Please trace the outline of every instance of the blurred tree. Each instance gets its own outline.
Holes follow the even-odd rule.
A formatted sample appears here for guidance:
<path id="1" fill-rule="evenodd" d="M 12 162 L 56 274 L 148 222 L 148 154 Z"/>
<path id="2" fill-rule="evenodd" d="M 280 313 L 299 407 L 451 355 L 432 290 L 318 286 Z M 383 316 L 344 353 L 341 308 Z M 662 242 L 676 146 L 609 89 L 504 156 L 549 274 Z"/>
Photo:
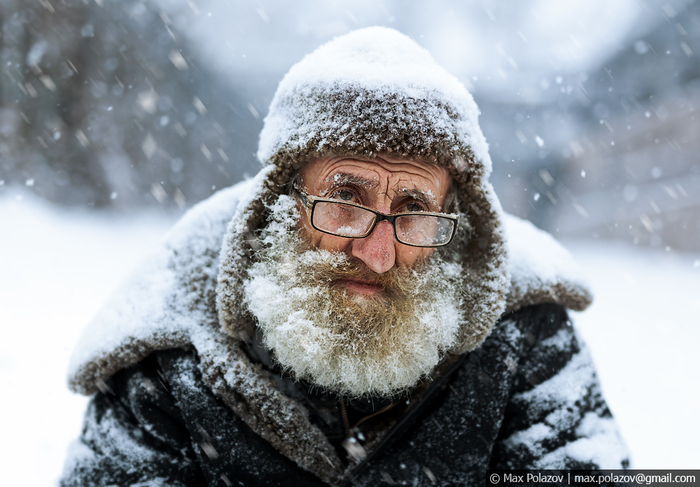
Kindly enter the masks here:
<path id="1" fill-rule="evenodd" d="M 185 206 L 187 201 L 196 201 L 256 170 L 253 152 L 261 123 L 258 114 L 248 109 L 246 101 L 236 92 L 235 82 L 205 69 L 190 57 L 188 41 L 183 33 L 197 8 L 185 2 L 172 3 L 152 1 L 126 0 L 120 2 L 72 0 L 27 2 L 20 0 L 4 0 L 0 5 L 2 32 L 0 55 L 3 73 L 0 83 L 0 178 L 7 184 L 26 184 L 43 197 L 56 202 L 81 205 L 130 207 L 152 202 Z"/>
<path id="2" fill-rule="evenodd" d="M 156 204 L 186 206 L 258 170 L 254 155 L 265 110 L 279 80 L 294 62 L 330 37 L 364 25 L 389 24 L 425 43 L 472 91 L 482 111 L 480 122 L 490 144 L 495 169 L 492 180 L 505 209 L 560 235 L 615 237 L 642 243 L 697 249 L 700 241 L 700 183 L 695 108 L 700 102 L 700 1 L 677 0 L 598 3 L 580 2 L 564 7 L 554 0 L 507 3 L 490 0 L 476 3 L 442 0 L 427 8 L 420 2 L 362 0 L 352 4 L 311 0 L 307 2 L 215 0 L 0 0 L 0 65 L 0 189 L 15 184 L 27 185 L 49 200 L 80 205 L 128 207 Z"/>

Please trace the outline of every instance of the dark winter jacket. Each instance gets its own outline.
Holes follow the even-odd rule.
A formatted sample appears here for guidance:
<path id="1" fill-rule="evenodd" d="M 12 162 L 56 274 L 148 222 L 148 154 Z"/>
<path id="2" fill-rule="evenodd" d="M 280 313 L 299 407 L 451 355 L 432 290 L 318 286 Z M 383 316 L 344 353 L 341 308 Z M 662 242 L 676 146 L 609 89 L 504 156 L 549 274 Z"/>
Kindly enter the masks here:
<path id="1" fill-rule="evenodd" d="M 163 245 L 123 286 L 85 331 L 73 355 L 68 384 L 76 392 L 95 395 L 90 404 L 82 434 L 70 449 L 62 485 L 375 485 L 404 481 L 411 485 L 481 485 L 488 468 L 622 467 L 628 456 L 602 397 L 588 353 L 576 337 L 565 310 L 584 310 L 592 299 L 568 253 L 545 233 L 516 218 L 504 215 L 488 178 L 491 168 L 486 142 L 478 126 L 478 109 L 468 92 L 409 38 L 389 29 L 371 27 L 333 40 L 292 68 L 279 87 L 266 118 L 258 155 L 264 167 L 256 177 L 220 192 L 187 213 L 166 238 Z M 286 378 L 255 353 L 257 322 L 242 298 L 247 274 L 262 244 L 258 232 L 267 225 L 268 208 L 289 191 L 289 182 L 307 162 L 326 154 L 370 157 L 379 152 L 441 166 L 449 170 L 457 197 L 447 210 L 461 215 L 456 238 L 445 251 L 462 267 L 464 281 L 457 339 L 446 361 L 409 395 L 386 410 L 378 402 L 376 416 L 367 404 L 342 404 Z M 357 436 L 367 456 L 347 457 L 336 436 L 339 413 L 345 426 L 358 425 Z"/>
<path id="2" fill-rule="evenodd" d="M 511 282 L 506 311 L 481 346 L 466 354 L 445 383 L 438 384 L 440 377 L 419 389 L 411 400 L 417 404 L 424 395 L 430 402 L 414 415 L 410 408 L 390 418 L 387 436 L 393 427 L 400 432 L 390 443 L 369 451 L 367 464 L 348 463 L 310 418 L 310 407 L 283 392 L 275 373 L 248 356 L 242 342 L 218 330 L 215 302 L 219 261 L 218 249 L 233 209 L 256 184 L 253 180 L 223 191 L 191 211 L 170 233 L 163 246 L 121 289 L 87 329 L 73 356 L 71 387 L 80 393 L 96 393 L 88 408 L 83 431 L 69 452 L 61 485 L 241 485 L 294 485 L 334 484 L 373 485 L 406 479 L 427 485 L 480 485 L 488 468 L 625 466 L 628 455 L 602 397 L 589 354 L 577 338 L 564 308 L 589 299 L 569 256 L 548 235 L 513 217 L 506 217 Z M 404 416 L 411 416 L 410 425 L 398 424 Z"/>
<path id="3" fill-rule="evenodd" d="M 399 433 L 346 474 L 345 483 L 358 486 L 391 485 L 484 485 L 489 470 L 551 467 L 583 469 L 628 465 L 610 413 L 604 401 L 587 352 L 582 350 L 564 308 L 557 305 L 536 305 L 506 315 L 479 349 L 466 355 L 445 384 L 431 385 L 437 388 L 409 425 L 393 424 Z M 173 349 L 153 353 L 140 362 L 118 372 L 90 402 L 83 433 L 72 463 L 68 465 L 62 485 L 203 485 L 302 486 L 325 485 L 319 478 L 295 464 L 249 428 L 243 420 L 205 385 L 198 368 L 196 350 Z M 589 452 L 616 452 L 613 458 L 599 458 Z"/>

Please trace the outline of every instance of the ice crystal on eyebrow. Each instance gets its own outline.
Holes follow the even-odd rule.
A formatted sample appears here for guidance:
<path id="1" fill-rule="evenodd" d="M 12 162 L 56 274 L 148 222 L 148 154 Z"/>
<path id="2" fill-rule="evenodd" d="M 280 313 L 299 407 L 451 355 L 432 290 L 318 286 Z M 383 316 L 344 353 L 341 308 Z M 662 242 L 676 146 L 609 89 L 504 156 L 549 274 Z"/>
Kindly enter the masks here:
<path id="1" fill-rule="evenodd" d="M 421 190 L 413 188 L 401 188 L 398 192 L 399 194 L 403 194 L 411 197 L 419 201 L 432 205 L 436 207 L 440 207 L 434 194 L 430 189 L 425 190 Z"/>
<path id="2" fill-rule="evenodd" d="M 353 184 L 365 187 L 372 187 L 376 185 L 376 182 L 370 179 L 367 179 L 353 174 L 340 172 L 333 175 L 333 181 L 337 184 Z M 329 182 L 329 177 L 325 180 Z"/>
<path id="3" fill-rule="evenodd" d="M 319 191 L 319 196 L 325 197 L 331 190 L 338 186 L 347 185 L 354 185 L 369 188 L 376 186 L 375 182 L 361 177 L 359 176 L 348 173 L 340 172 L 326 178 L 324 182 L 328 183 L 332 182 L 333 186 Z"/>

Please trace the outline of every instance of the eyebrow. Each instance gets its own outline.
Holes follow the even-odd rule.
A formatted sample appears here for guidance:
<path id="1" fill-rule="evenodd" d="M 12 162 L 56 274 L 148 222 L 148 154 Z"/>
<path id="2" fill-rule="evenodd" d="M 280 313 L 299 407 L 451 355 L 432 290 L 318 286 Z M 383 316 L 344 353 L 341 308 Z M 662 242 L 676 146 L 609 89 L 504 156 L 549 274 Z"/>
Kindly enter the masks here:
<path id="1" fill-rule="evenodd" d="M 409 189 L 405 188 L 398 191 L 397 193 L 410 197 L 416 200 L 432 206 L 439 210 L 441 209 L 436 200 L 432 192 L 427 192 L 415 189 Z"/>
<path id="2" fill-rule="evenodd" d="M 368 179 L 349 173 L 340 172 L 326 178 L 326 181 L 331 182 L 331 181 L 336 185 L 343 185 L 350 184 L 372 188 L 376 187 L 378 184 L 377 180 Z M 436 199 L 432 193 L 432 191 L 427 192 L 416 189 L 403 188 L 397 191 L 397 194 L 407 196 L 441 210 L 441 208 L 437 203 Z M 321 196 L 329 191 L 326 189 Z"/>
<path id="3" fill-rule="evenodd" d="M 375 180 L 368 179 L 349 173 L 345 173 L 339 172 L 325 179 L 327 180 L 325 181 L 332 182 L 336 185 L 343 185 L 350 184 L 372 188 L 376 187 L 379 183 Z"/>

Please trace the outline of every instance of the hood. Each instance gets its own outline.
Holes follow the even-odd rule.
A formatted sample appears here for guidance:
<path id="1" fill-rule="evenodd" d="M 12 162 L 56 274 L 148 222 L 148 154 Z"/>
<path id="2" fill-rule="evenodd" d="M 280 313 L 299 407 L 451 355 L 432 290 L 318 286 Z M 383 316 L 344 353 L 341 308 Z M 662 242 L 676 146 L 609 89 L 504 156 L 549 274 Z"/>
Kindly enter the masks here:
<path id="1" fill-rule="evenodd" d="M 462 214 L 457 238 L 447 249 L 461 264 L 468 283 L 463 299 L 465 320 L 454 353 L 470 351 L 482 344 L 502 314 L 526 305 L 553 302 L 580 311 L 590 303 L 590 295 L 568 253 L 550 237 L 527 223 L 504 215 L 487 177 L 492 169 L 486 143 L 478 124 L 478 109 L 467 89 L 433 61 L 430 55 L 409 38 L 391 29 L 370 27 L 332 40 L 296 64 L 281 82 L 264 123 L 258 154 L 263 167 L 255 178 L 222 191 L 190 210 L 166 237 L 162 248 L 141 267 L 86 328 L 73 354 L 69 370 L 69 388 L 86 395 L 107 387 L 105 381 L 120 369 L 137 363 L 154 351 L 177 347 L 195 347 L 200 360 L 200 370 L 207 385 L 255 431 L 295 462 L 332 484 L 338 477 L 340 461 L 320 431 L 311 425 L 303 407 L 277 390 L 272 377 L 240 351 L 240 340 L 253 336 L 253 320 L 243 305 L 243 284 L 259 247 L 258 232 L 267 222 L 267 208 L 288 190 L 288 183 L 304 164 L 318 156 L 341 155 L 369 157 L 385 154 L 428 162 L 448 168 L 459 193 L 457 212 Z"/>
<path id="2" fill-rule="evenodd" d="M 483 342 L 504 310 L 510 283 L 500 204 L 488 179 L 491 167 L 487 144 L 478 124 L 478 109 L 472 97 L 458 80 L 435 63 L 430 54 L 405 35 L 388 28 L 374 27 L 355 31 L 337 38 L 322 46 L 291 68 L 280 84 L 272 102 L 261 133 L 258 156 L 266 171 L 251 199 L 241 213 L 242 218 L 231 222 L 222 248 L 217 299 L 221 327 L 232 337 L 246 339 L 253 335 L 253 319 L 241 304 L 244 282 L 258 247 L 256 233 L 267 223 L 266 210 L 280 195 L 288 192 L 290 179 L 309 161 L 322 156 L 372 156 L 384 154 L 436 164 L 448 168 L 459 195 L 459 206 L 455 209 L 461 216 L 457 239 L 449 246 L 449 252 L 462 264 L 467 281 L 466 291 L 462 297 L 464 314 L 468 319 L 461 328 L 455 354 L 471 350 Z"/>
<path id="3" fill-rule="evenodd" d="M 256 178 L 221 191 L 189 211 L 167 235 L 162 245 L 121 287 L 84 330 L 72 354 L 68 374 L 69 388 L 75 392 L 90 395 L 99 390 L 108 391 L 106 381 L 119 370 L 136 364 L 155 351 L 179 347 L 196 349 L 200 360 L 199 369 L 206 384 L 245 421 L 248 426 L 288 457 L 329 483 L 334 483 L 341 475 L 342 465 L 333 448 L 320 430 L 311 424 L 304 407 L 277 390 L 274 379 L 258 364 L 252 363 L 240 348 L 240 342 L 222 331 L 217 317 L 217 287 L 222 241 L 236 222 L 243 222 L 251 202 L 260 198 L 260 189 L 270 170 L 266 167 Z M 590 302 L 590 294 L 579 269 L 566 251 L 550 236 L 529 223 L 504 214 L 503 226 L 510 281 L 506 297 L 507 312 L 524 306 L 545 303 L 557 303 L 574 310 L 583 310 Z"/>
<path id="4" fill-rule="evenodd" d="M 255 178 L 223 190 L 189 211 L 166 237 L 162 249 L 149 259 L 116 294 L 84 332 L 71 360 L 68 383 L 73 390 L 89 394 L 99 388 L 101 382 L 123 367 L 139 361 L 155 350 L 196 344 L 200 353 L 211 336 L 241 338 L 252 336 L 252 320 L 242 305 L 242 283 L 259 244 L 255 234 L 266 222 L 266 206 L 284 192 L 289 179 L 308 159 L 321 154 L 355 154 L 366 156 L 386 152 L 433 162 L 448 168 L 460 188 L 459 212 L 463 214 L 462 235 L 449 248 L 458 255 L 470 285 L 463 301 L 468 321 L 464 324 L 457 353 L 470 350 L 480 345 L 503 313 L 526 305 L 553 302 L 578 311 L 587 308 L 592 296 L 567 252 L 545 233 L 526 222 L 504 215 L 488 181 L 491 165 L 485 141 L 478 125 L 476 104 L 461 84 L 433 62 L 429 54 L 407 37 L 390 29 L 369 27 L 332 40 L 294 66 L 280 84 L 262 132 L 258 154 L 264 167 Z"/>

